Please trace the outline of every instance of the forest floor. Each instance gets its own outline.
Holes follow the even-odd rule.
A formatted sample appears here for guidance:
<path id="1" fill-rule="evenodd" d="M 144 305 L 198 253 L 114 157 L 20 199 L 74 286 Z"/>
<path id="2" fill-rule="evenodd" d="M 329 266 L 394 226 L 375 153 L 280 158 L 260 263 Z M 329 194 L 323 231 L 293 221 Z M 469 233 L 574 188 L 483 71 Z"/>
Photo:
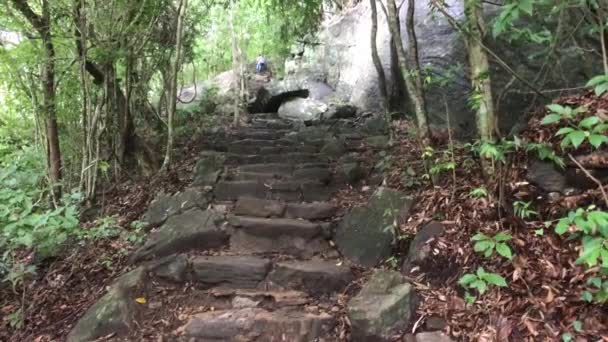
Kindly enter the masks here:
<path id="1" fill-rule="evenodd" d="M 565 216 L 569 210 L 578 206 L 602 202 L 599 190 L 593 189 L 550 202 L 525 178 L 528 155 L 525 151 L 516 151 L 501 168 L 502 177 L 486 182 L 476 157 L 465 144 L 453 144 L 445 137 L 436 141 L 437 162 L 455 161 L 454 171 L 444 170 L 433 184 L 423 176 L 428 173 L 421 158 L 424 150 L 410 134 L 412 123 L 405 121 L 395 122 L 396 141 L 376 167 L 384 170 L 386 185 L 404 191 L 417 198 L 408 221 L 400 224 L 400 236 L 395 258 L 388 261 L 384 267 L 399 268 L 399 257 L 406 254 L 409 243 L 421 226 L 431 220 L 440 221 L 446 228 L 446 233 L 432 242 L 432 259 L 408 275 L 422 299 L 412 330 L 417 330 L 429 317 L 440 317 L 447 322 L 446 331 L 458 341 L 547 341 L 562 340 L 564 334 L 571 334 L 575 341 L 608 340 L 608 308 L 604 305 L 590 304 L 580 299 L 587 281 L 598 269 L 586 269 L 576 263 L 579 245 L 555 234 L 552 226 L 544 223 Z M 133 234 L 121 234 L 116 237 L 95 241 L 85 245 L 76 244 L 54 259 L 39 266 L 37 275 L 16 289 L 0 288 L 0 341 L 52 341 L 63 340 L 75 322 L 105 292 L 107 287 L 125 268 L 129 255 L 138 245 L 138 240 L 124 237 Z M 167 175 L 138 179 L 124 179 L 108 189 L 104 196 L 103 216 L 113 216 L 125 233 L 132 233 L 132 223 L 140 218 L 150 202 L 160 190 L 168 193 L 181 190 L 186 186 L 198 154 L 203 147 L 199 140 L 179 145 L 175 164 L 180 166 Z M 508 287 L 490 289 L 472 304 L 466 304 L 464 291 L 457 281 L 463 273 L 474 272 L 479 266 L 507 277 Z M 485 258 L 474 251 L 471 239 L 478 231 L 491 235 L 505 231 L 513 236 L 510 245 L 514 255 L 513 260 L 497 257 Z M 541 109 L 532 115 L 528 127 L 520 136 L 530 141 L 555 143 L 553 127 L 538 124 L 546 112 Z M 512 209 L 496 205 L 497 199 L 492 194 L 498 187 L 500 179 L 505 185 L 505 202 L 529 201 L 535 213 L 524 219 L 516 216 Z M 558 103 L 573 105 L 585 104 L 594 112 L 608 111 L 608 102 L 591 94 L 559 99 Z M 364 203 L 371 193 L 365 185 L 341 192 L 339 198 L 344 209 Z M 24 323 L 20 329 L 11 328 L 11 316 L 21 306 Z M 472 190 L 486 187 L 488 195 L 479 197 L 471 196 Z M 32 253 L 23 252 L 22 261 L 32 260 Z"/>

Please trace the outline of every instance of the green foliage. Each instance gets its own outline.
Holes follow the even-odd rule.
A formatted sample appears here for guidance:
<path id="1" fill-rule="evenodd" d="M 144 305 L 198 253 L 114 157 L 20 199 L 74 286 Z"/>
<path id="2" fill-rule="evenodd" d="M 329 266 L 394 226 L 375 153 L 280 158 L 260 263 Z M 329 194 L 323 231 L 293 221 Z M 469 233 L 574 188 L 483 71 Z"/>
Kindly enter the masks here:
<path id="1" fill-rule="evenodd" d="M 502 33 L 509 28 L 511 28 L 514 22 L 518 20 L 522 14 L 533 15 L 533 0 L 520 0 L 518 1 L 513 1 L 502 6 L 502 11 L 495 20 L 493 26 L 492 30 L 494 38 L 498 37 Z"/>
<path id="2" fill-rule="evenodd" d="M 486 272 L 483 267 L 479 267 L 475 273 L 468 273 L 463 275 L 458 281 L 459 285 L 466 289 L 471 289 L 476 290 L 479 295 L 483 295 L 487 291 L 489 286 L 491 285 L 500 287 L 504 287 L 508 286 L 506 280 L 501 275 L 494 273 Z"/>
<path id="3" fill-rule="evenodd" d="M 472 197 L 477 198 L 487 197 L 488 195 L 488 194 L 487 190 L 483 187 L 479 187 L 474 189 L 469 193 Z"/>
<path id="4" fill-rule="evenodd" d="M 607 90 L 608 92 L 608 75 L 598 75 L 589 80 L 586 86 L 594 88 L 595 93 L 598 97 L 599 96 L 603 95 Z"/>
<path id="5" fill-rule="evenodd" d="M 569 231 L 577 237 L 579 237 L 582 244 L 582 250 L 576 263 L 587 265 L 589 268 L 601 263 L 601 267 L 608 268 L 608 212 L 596 209 L 594 205 L 586 209 L 579 208 L 575 211 L 569 212 L 568 216 L 559 220 L 555 228 L 557 234 L 562 235 Z"/>
<path id="6" fill-rule="evenodd" d="M 522 219 L 527 219 L 533 216 L 537 216 L 538 214 L 537 212 L 531 209 L 530 210 L 531 202 L 517 201 L 516 200 L 513 204 L 515 215 L 521 218 Z"/>
<path id="7" fill-rule="evenodd" d="M 500 255 L 510 260 L 514 257 L 511 248 L 507 244 L 513 237 L 509 234 L 501 232 L 492 237 L 486 235 L 482 233 L 478 233 L 472 237 L 472 241 L 475 241 L 474 248 L 475 251 L 482 254 L 487 258 L 492 256 L 495 251 Z"/>
<path id="8" fill-rule="evenodd" d="M 563 122 L 566 126 L 559 129 L 555 136 L 563 136 L 561 143 L 562 148 L 567 148 L 571 146 L 577 149 L 586 139 L 593 147 L 598 148 L 604 143 L 608 142 L 608 138 L 605 134 L 608 129 L 608 124 L 604 124 L 597 116 L 592 116 L 586 117 L 575 124 L 578 115 L 587 110 L 583 107 L 572 108 L 568 106 L 563 106 L 556 104 L 551 104 L 546 107 L 550 110 L 550 114 L 546 115 L 541 122 L 544 125 L 546 125 Z"/>
<path id="9" fill-rule="evenodd" d="M 583 291 L 581 298 L 583 300 L 590 303 L 595 302 L 593 303 L 604 304 L 608 299 L 608 281 L 599 277 L 593 277 L 588 279 L 586 283 L 589 287 L 587 291 Z"/>

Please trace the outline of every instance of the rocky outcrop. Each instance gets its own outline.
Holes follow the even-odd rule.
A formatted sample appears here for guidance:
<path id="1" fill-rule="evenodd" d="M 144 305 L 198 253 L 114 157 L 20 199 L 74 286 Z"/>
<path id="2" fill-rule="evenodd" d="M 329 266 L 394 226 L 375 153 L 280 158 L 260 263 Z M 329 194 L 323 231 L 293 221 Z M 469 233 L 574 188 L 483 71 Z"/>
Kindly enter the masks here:
<path id="1" fill-rule="evenodd" d="M 398 272 L 378 270 L 372 276 L 357 295 L 348 304 L 348 316 L 351 323 L 353 341 L 388 341 L 388 337 L 397 329 L 404 328 L 410 323 L 410 318 L 415 311 L 415 295 L 412 286 L 404 280 Z"/>
<path id="2" fill-rule="evenodd" d="M 287 62 L 289 71 L 295 77 L 324 81 L 336 91 L 336 96 L 365 110 L 380 110 L 380 97 L 376 71 L 372 62 L 370 41 L 371 21 L 369 2 L 363 1 L 354 8 L 326 23 L 313 44 L 298 47 L 293 50 L 295 58 Z M 461 133 L 474 132 L 474 115 L 467 103 L 470 93 L 470 83 L 468 79 L 467 55 L 463 38 L 440 13 L 432 12 L 429 0 L 415 1 L 415 25 L 422 68 L 430 72 L 430 77 L 437 81 L 427 91 L 428 109 L 432 123 L 445 124 L 445 110 L 443 101 L 437 99 L 447 98 L 452 124 Z M 596 68 L 602 64 L 597 61 L 586 60 L 590 56 L 581 49 L 573 48 L 561 50 L 549 73 L 544 86 L 548 88 L 565 88 L 582 86 L 590 77 L 602 72 Z M 512 76 L 497 65 L 492 65 L 492 81 L 496 96 L 502 94 L 506 85 L 510 84 L 509 91 L 500 99 L 501 125 L 506 133 L 533 98 L 521 82 L 511 82 Z M 538 51 L 542 47 L 534 44 L 518 45 L 504 41 L 497 43 L 489 42 L 495 52 L 512 66 L 516 66 L 516 73 L 529 80 L 535 80 L 545 58 L 531 59 L 532 51 Z M 377 46 L 396 103 L 406 95 L 391 71 L 391 55 L 386 18 L 380 10 L 379 15 Z M 446 0 L 445 4 L 452 16 L 458 20 L 464 20 L 462 0 Z M 497 7 L 489 4 L 485 8 L 489 23 Z M 402 32 L 406 32 L 404 21 L 407 6 L 401 6 Z M 564 25 L 575 25 L 578 20 L 573 18 Z M 587 40 L 580 38 L 583 44 Z"/>
<path id="3" fill-rule="evenodd" d="M 386 188 L 380 188 L 372 197 L 367 206 L 354 208 L 344 216 L 337 229 L 334 241 L 342 254 L 353 262 L 370 267 L 374 266 L 392 254 L 392 247 L 395 240 L 394 222 L 400 218 L 407 217 L 412 201 L 409 197 L 398 191 Z"/>

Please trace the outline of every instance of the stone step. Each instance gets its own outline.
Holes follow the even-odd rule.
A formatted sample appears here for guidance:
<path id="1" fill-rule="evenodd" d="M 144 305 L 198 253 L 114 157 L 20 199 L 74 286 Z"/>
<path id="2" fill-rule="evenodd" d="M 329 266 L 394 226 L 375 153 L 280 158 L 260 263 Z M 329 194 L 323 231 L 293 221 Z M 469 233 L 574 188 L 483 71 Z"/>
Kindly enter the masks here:
<path id="1" fill-rule="evenodd" d="M 319 152 L 318 148 L 314 146 L 301 145 L 285 146 L 287 145 L 282 146 L 278 145 L 270 146 L 262 146 L 253 144 L 249 145 L 242 145 L 238 144 L 236 145 L 230 145 L 225 148 L 227 152 L 239 155 L 249 155 L 253 154 L 270 155 L 275 155 L 297 153 L 305 153 L 314 154 Z"/>
<path id="2" fill-rule="evenodd" d="M 311 222 L 306 220 L 289 219 L 281 218 L 265 218 L 242 216 L 230 216 L 229 221 L 230 225 L 240 229 L 245 230 L 247 234 L 268 238 L 283 236 L 293 236 L 307 239 L 311 239 L 322 235 L 322 228 L 320 224 Z"/>
<path id="3" fill-rule="evenodd" d="M 355 278 L 349 267 L 343 266 L 338 266 L 338 260 L 310 260 L 308 261 L 295 261 L 281 262 L 276 264 L 272 272 L 269 274 L 268 279 L 272 285 L 277 285 L 283 288 L 287 289 L 303 291 L 314 296 L 324 295 L 336 292 L 341 292 Z"/>
<path id="4" fill-rule="evenodd" d="M 260 308 L 244 308 L 238 309 L 209 311 L 192 316 L 187 324 L 179 330 L 184 332 L 186 339 L 198 341 L 227 341 L 231 342 L 244 341 L 266 341 L 271 342 L 275 341 L 306 342 L 314 341 L 329 336 L 336 324 L 336 320 L 330 315 L 326 313 L 308 313 L 300 310 L 286 309 L 271 311 Z"/>
<path id="5" fill-rule="evenodd" d="M 328 158 L 322 154 L 294 152 L 290 151 L 286 153 L 266 154 L 256 154 L 260 151 L 257 151 L 253 154 L 246 155 L 242 154 L 231 154 L 227 155 L 226 164 L 231 165 L 256 164 L 261 163 L 308 163 L 327 164 Z"/>
<path id="6" fill-rule="evenodd" d="M 244 129 L 233 133 L 233 136 L 243 139 L 271 140 L 275 140 L 283 138 L 287 133 L 292 132 L 289 130 L 280 130 L 258 129 Z"/>
<path id="7" fill-rule="evenodd" d="M 271 268 L 271 262 L 267 259 L 260 258 L 253 256 L 206 256 L 202 257 L 197 257 L 192 260 L 193 280 L 208 287 L 221 287 L 245 289 L 256 289 L 265 280 Z"/>
<path id="8" fill-rule="evenodd" d="M 290 181 L 277 180 L 268 182 L 256 181 L 221 181 L 216 184 L 214 188 L 214 193 L 216 200 L 225 201 L 234 201 L 243 196 L 253 197 L 262 199 L 277 200 L 281 200 L 290 202 L 303 201 L 307 202 L 326 201 L 330 199 L 334 189 L 325 184 L 314 181 L 305 180 L 301 181 L 294 180 Z"/>
<path id="9" fill-rule="evenodd" d="M 282 130 L 291 129 L 295 126 L 291 123 L 289 123 L 282 120 L 270 119 L 252 119 L 252 121 L 250 127 L 257 128 L 275 129 Z"/>
<path id="10" fill-rule="evenodd" d="M 287 203 L 279 201 L 274 201 L 248 197 L 239 197 L 234 208 L 233 213 L 236 215 L 258 217 L 283 217 L 293 219 L 322 220 L 331 218 L 335 215 L 338 208 L 333 204 L 329 202 L 295 203 Z"/>

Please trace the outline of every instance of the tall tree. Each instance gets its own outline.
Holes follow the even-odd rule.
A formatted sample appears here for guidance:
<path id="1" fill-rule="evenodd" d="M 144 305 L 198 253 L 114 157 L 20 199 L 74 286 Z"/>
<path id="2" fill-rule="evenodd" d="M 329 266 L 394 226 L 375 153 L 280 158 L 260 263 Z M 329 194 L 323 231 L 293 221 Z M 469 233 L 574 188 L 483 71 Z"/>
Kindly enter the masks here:
<path id="1" fill-rule="evenodd" d="M 466 39 L 471 81 L 475 101 L 477 126 L 479 138 L 484 141 L 491 141 L 494 137 L 494 132 L 496 125 L 496 117 L 494 109 L 492 88 L 491 83 L 489 61 L 487 53 L 483 46 L 484 30 L 483 32 L 484 25 L 481 0 L 464 0 L 466 20 Z"/>
<path id="2" fill-rule="evenodd" d="M 430 144 L 430 138 L 424 93 L 422 86 L 421 75 L 419 66 L 415 65 L 411 65 L 410 61 L 418 60 L 418 56 L 410 56 L 408 60 L 406 53 L 401 37 L 400 30 L 400 23 L 398 13 L 398 9 L 395 0 L 387 0 L 387 10 L 389 29 L 396 47 L 398 60 L 402 75 L 405 81 L 407 91 L 413 103 L 416 116 L 420 139 L 426 145 Z M 413 20 L 413 9 L 410 11 L 408 7 L 408 13 Z M 413 21 L 410 19 L 408 25 L 413 25 Z M 413 6 L 413 0 L 410 0 L 410 6 Z M 412 43 L 410 40 L 410 48 L 412 48 Z M 415 51 L 409 51 L 411 55 Z M 413 27 L 410 29 L 413 31 Z"/>
<path id="3" fill-rule="evenodd" d="M 177 96 L 177 85 L 178 75 L 181 63 L 183 32 L 183 24 L 188 4 L 188 0 L 179 0 L 177 24 L 175 32 L 175 44 L 176 44 L 174 60 L 172 61 L 170 78 L 169 97 L 168 95 L 169 106 L 167 122 L 168 128 L 166 149 L 164 161 L 160 171 L 165 171 L 170 167 L 172 156 L 173 143 L 174 137 L 173 130 L 174 118 L 176 110 Z"/>
<path id="4" fill-rule="evenodd" d="M 55 203 L 61 197 L 62 165 L 56 112 L 55 65 L 55 49 L 53 43 L 51 32 L 51 11 L 49 0 L 42 0 L 41 14 L 38 14 L 33 11 L 27 0 L 11 0 L 14 6 L 27 20 L 40 36 L 44 51 L 44 60 L 42 68 L 43 110 L 45 117 L 47 160 L 49 176 L 52 187 L 52 193 Z"/>

